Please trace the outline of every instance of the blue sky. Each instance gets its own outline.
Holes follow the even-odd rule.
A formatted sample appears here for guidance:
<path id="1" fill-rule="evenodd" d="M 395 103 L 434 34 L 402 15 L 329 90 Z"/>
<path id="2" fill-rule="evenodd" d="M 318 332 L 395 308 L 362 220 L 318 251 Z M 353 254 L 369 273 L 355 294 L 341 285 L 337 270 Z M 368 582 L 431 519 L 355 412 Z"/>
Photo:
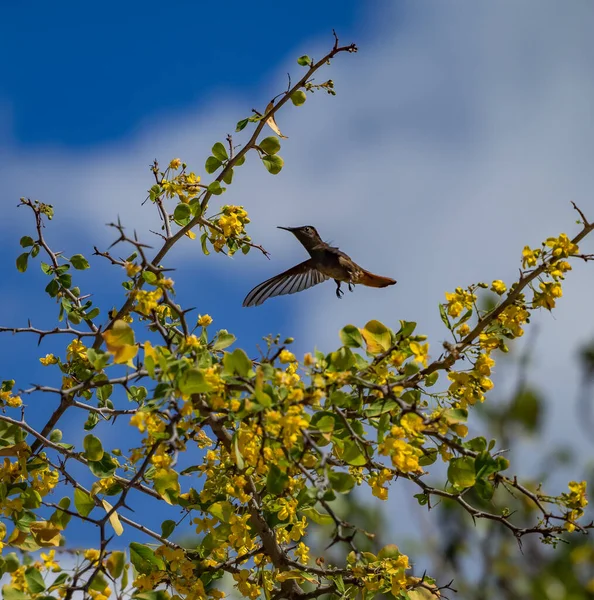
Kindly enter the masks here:
<path id="1" fill-rule="evenodd" d="M 305 53 L 319 57 L 331 44 L 333 26 L 345 42 L 358 42 L 359 54 L 339 57 L 318 77 L 334 79 L 338 96 L 315 95 L 301 108 L 288 107 L 277 119 L 288 140 L 282 145 L 286 168 L 275 178 L 249 159 L 222 200 L 246 206 L 252 217 L 252 237 L 272 252 L 271 262 L 256 252 L 230 260 L 217 254 L 204 258 L 197 244 L 185 240 L 171 255 L 180 303 L 213 316 L 217 327 L 231 330 L 249 350 L 268 332 L 295 336 L 298 351 L 335 348 L 341 326 L 377 318 L 396 328 L 400 319 L 419 321 L 419 329 L 429 334 L 436 356 L 445 334 L 436 308 L 446 290 L 475 281 L 500 278 L 511 283 L 517 272 L 522 247 L 563 231 L 576 231 L 570 200 L 574 200 L 594 219 L 592 158 L 594 153 L 593 5 L 586 0 L 573 2 L 570 8 L 551 1 L 477 3 L 467 0 L 458 3 L 342 0 L 245 8 L 245 3 L 174 3 L 164 11 L 162 3 L 101 5 L 101 14 L 78 3 L 61 3 L 58 8 L 40 3 L 25 14 L 16 4 L 4 7 L 0 35 L 6 62 L 0 86 L 0 177 L 2 181 L 0 239 L 2 324 L 52 326 L 55 304 L 39 295 L 46 282 L 36 264 L 24 276 L 13 269 L 20 235 L 30 234 L 32 223 L 24 209 L 15 208 L 20 195 L 54 204 L 57 216 L 46 231 L 50 245 L 68 255 L 110 245 L 113 234 L 102 225 L 118 216 L 151 243 L 156 216 L 141 204 L 152 181 L 147 167 L 156 156 L 164 164 L 178 155 L 200 173 L 212 144 L 234 130 L 235 123 L 285 88 L 287 72 L 300 73 L 294 58 Z M 547 429 L 554 439 L 580 438 L 574 404 L 577 376 L 574 348 L 594 335 L 590 304 L 594 289 L 591 265 L 578 265 L 569 277 L 558 312 L 538 317 L 539 344 L 533 376 L 551 399 Z M 248 310 L 241 307 L 242 298 L 256 283 L 303 260 L 305 254 L 293 238 L 275 226 L 311 224 L 368 269 L 398 279 L 398 285 L 384 290 L 358 289 L 338 302 L 331 283 Z M 32 337 L 0 337 L 6 374 L 24 387 L 47 376 L 36 358 L 57 348 L 48 339 L 35 354 Z M 123 275 L 95 258 L 80 283 L 105 311 L 119 300 Z M 35 419 L 52 410 L 56 399 L 35 398 Z M 84 437 L 77 415 L 64 421 L 72 436 Z M 119 432 L 106 430 L 117 446 Z"/>

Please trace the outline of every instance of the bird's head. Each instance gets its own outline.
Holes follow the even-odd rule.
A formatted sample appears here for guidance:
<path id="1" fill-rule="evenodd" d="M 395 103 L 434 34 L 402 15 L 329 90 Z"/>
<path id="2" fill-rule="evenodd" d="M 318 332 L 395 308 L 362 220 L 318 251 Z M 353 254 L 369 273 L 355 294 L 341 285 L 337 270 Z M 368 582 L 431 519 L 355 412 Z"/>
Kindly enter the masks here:
<path id="1" fill-rule="evenodd" d="M 283 229 L 289 231 L 294 234 L 301 243 L 307 248 L 322 241 L 316 229 L 312 226 L 306 225 L 308 226 L 292 227 L 277 227 Z"/>

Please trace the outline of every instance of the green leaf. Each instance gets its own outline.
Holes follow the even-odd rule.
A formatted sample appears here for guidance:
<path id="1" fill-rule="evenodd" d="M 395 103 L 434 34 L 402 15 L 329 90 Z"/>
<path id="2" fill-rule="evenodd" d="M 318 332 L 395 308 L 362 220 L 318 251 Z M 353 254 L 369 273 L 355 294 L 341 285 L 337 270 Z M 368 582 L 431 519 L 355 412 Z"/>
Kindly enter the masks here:
<path id="1" fill-rule="evenodd" d="M 330 472 L 329 477 L 330 482 L 334 491 L 341 493 L 348 493 L 354 486 L 356 482 L 354 477 L 348 473 L 340 472 Z"/>
<path id="2" fill-rule="evenodd" d="M 247 377 L 252 367 L 252 363 L 246 353 L 241 349 L 237 348 L 231 353 L 225 353 L 223 359 L 224 370 L 228 374 L 233 375 L 237 375 L 241 377 Z"/>
<path id="3" fill-rule="evenodd" d="M 174 219 L 178 222 L 184 223 L 188 219 L 191 217 L 191 209 L 189 205 L 185 203 L 181 202 L 175 207 L 173 215 Z"/>
<path id="4" fill-rule="evenodd" d="M 169 519 L 164 521 L 163 521 L 161 525 L 161 534 L 163 538 L 167 539 L 173 532 L 176 526 L 176 525 L 175 521 Z"/>
<path id="5" fill-rule="evenodd" d="M 262 140 L 259 144 L 260 149 L 264 152 L 269 155 L 274 155 L 278 153 L 281 147 L 279 139 L 275 136 L 271 136 Z"/>
<path id="6" fill-rule="evenodd" d="M 41 574 L 39 570 L 32 566 L 25 569 L 25 578 L 29 591 L 33 594 L 38 594 L 45 590 L 45 585 Z"/>
<path id="7" fill-rule="evenodd" d="M 148 574 L 155 570 L 164 570 L 165 566 L 162 560 L 156 556 L 154 551 L 147 546 L 136 542 L 130 542 L 130 561 L 139 573 L 144 574 Z"/>
<path id="8" fill-rule="evenodd" d="M 349 324 L 344 327 L 340 332 L 340 338 L 343 344 L 348 347 L 358 348 L 363 346 L 364 342 L 363 337 L 357 327 Z"/>
<path id="9" fill-rule="evenodd" d="M 291 100 L 295 106 L 299 106 L 303 105 L 306 101 L 307 97 L 305 92 L 301 90 L 296 90 L 291 96 Z"/>
<path id="10" fill-rule="evenodd" d="M 238 167 L 243 165 L 244 164 L 246 159 L 245 154 L 240 157 L 236 159 L 234 164 Z"/>
<path id="11" fill-rule="evenodd" d="M 156 591 L 150 591 L 140 592 L 136 593 L 132 596 L 133 600 L 170 600 L 170 594 L 163 590 L 158 590 Z"/>
<path id="12" fill-rule="evenodd" d="M 89 461 L 88 464 L 90 470 L 96 477 L 103 478 L 109 477 L 114 474 L 117 467 L 117 465 L 110 455 L 108 453 L 104 453 L 102 459 L 97 461 Z"/>
<path id="13" fill-rule="evenodd" d="M 380 322 L 376 320 L 372 320 L 367 323 L 361 333 L 367 345 L 367 351 L 371 354 L 379 354 L 386 351 L 391 347 L 392 341 L 392 335 L 390 330 Z"/>
<path id="14" fill-rule="evenodd" d="M 447 475 L 450 482 L 456 490 L 462 490 L 473 486 L 476 480 L 475 465 L 474 459 L 470 457 L 451 458 L 448 468 Z"/>
<path id="15" fill-rule="evenodd" d="M 202 370 L 195 368 L 190 368 L 185 371 L 178 382 L 178 386 L 182 394 L 186 395 L 190 395 L 198 393 L 204 393 L 209 391 L 213 388 L 207 382 L 203 373 Z"/>
<path id="16" fill-rule="evenodd" d="M 205 165 L 205 169 L 208 174 L 211 174 L 215 172 L 222 164 L 220 160 L 213 156 L 210 156 L 206 161 Z"/>
<path id="17" fill-rule="evenodd" d="M 89 515 L 92 510 L 95 506 L 95 503 L 92 497 L 80 488 L 75 488 L 74 493 L 74 501 L 75 507 L 77 511 L 81 516 L 85 517 Z"/>
<path id="18" fill-rule="evenodd" d="M 27 269 L 29 254 L 28 252 L 19 255 L 16 260 L 16 267 L 19 272 L 25 272 Z"/>
<path id="19" fill-rule="evenodd" d="M 341 458 L 347 463 L 354 466 L 363 466 L 367 464 L 367 458 L 364 453 L 356 442 L 352 440 L 346 440 L 344 446 L 344 450 L 340 453 L 342 454 Z"/>
<path id="20" fill-rule="evenodd" d="M 270 466 L 267 477 L 266 486 L 268 492 L 276 496 L 280 496 L 289 484 L 289 478 L 286 473 L 282 472 L 276 464 L 272 463 Z"/>
<path id="21" fill-rule="evenodd" d="M 31 237 L 27 236 L 23 236 L 20 240 L 20 244 L 23 248 L 32 246 L 34 245 L 34 241 Z"/>
<path id="22" fill-rule="evenodd" d="M 312 62 L 312 59 L 307 55 L 302 55 L 297 59 L 297 63 L 301 66 L 310 66 Z"/>
<path id="23" fill-rule="evenodd" d="M 175 504 L 177 496 L 180 490 L 178 479 L 179 477 L 177 472 L 173 470 L 159 469 L 161 470 L 156 471 L 156 475 L 153 479 L 154 488 L 167 503 L 171 505 Z"/>
<path id="24" fill-rule="evenodd" d="M 125 564 L 125 553 L 122 551 L 112 551 L 109 557 L 106 562 L 107 569 L 110 575 L 115 579 L 119 578 L 123 571 Z"/>
<path id="25" fill-rule="evenodd" d="M 211 194 L 216 195 L 221 195 L 225 190 L 225 188 L 221 187 L 220 182 L 218 181 L 214 181 L 208 186 L 208 190 Z"/>
<path id="26" fill-rule="evenodd" d="M 90 461 L 99 461 L 103 458 L 104 452 L 100 439 L 95 436 L 89 433 L 83 440 L 83 446 L 85 451 L 84 456 Z"/>
<path id="27" fill-rule="evenodd" d="M 208 249 L 207 244 L 208 238 L 209 236 L 207 232 L 204 232 L 201 236 L 201 244 L 202 250 L 205 255 L 209 255 L 211 253 Z"/>
<path id="28" fill-rule="evenodd" d="M 425 377 L 425 384 L 428 388 L 432 386 L 437 382 L 439 375 L 440 374 L 436 371 Z"/>
<path id="29" fill-rule="evenodd" d="M 223 181 L 228 185 L 232 184 L 233 177 L 234 175 L 234 171 L 235 170 L 231 169 L 227 171 L 223 177 Z"/>
<path id="30" fill-rule="evenodd" d="M 230 333 L 225 330 L 220 330 L 212 346 L 213 350 L 217 351 L 226 348 L 235 342 L 236 338 L 234 335 Z"/>
<path id="31" fill-rule="evenodd" d="M 448 329 L 451 330 L 452 328 L 449 318 L 446 311 L 446 305 L 442 304 L 439 304 L 439 310 L 441 319 Z"/>
<path id="32" fill-rule="evenodd" d="M 262 158 L 263 164 L 270 173 L 274 175 L 278 174 L 282 170 L 284 163 L 283 159 L 277 155 L 267 155 Z"/>
<path id="33" fill-rule="evenodd" d="M 228 160 L 228 156 L 227 151 L 225 147 L 221 142 L 216 142 L 212 148 L 212 155 L 217 159 L 222 162 Z"/>
<path id="34" fill-rule="evenodd" d="M 11 584 L 7 584 L 2 586 L 2 596 L 3 600 L 30 600 L 31 596 L 17 589 Z"/>
<path id="35" fill-rule="evenodd" d="M 236 132 L 239 132 L 243 130 L 247 125 L 249 121 L 249 120 L 247 117 L 246 119 L 240 120 L 237 124 L 236 128 Z"/>
<path id="36" fill-rule="evenodd" d="M 73 267 L 78 270 L 85 270 L 90 267 L 89 263 L 85 257 L 81 254 L 75 254 L 69 259 Z"/>
<path id="37" fill-rule="evenodd" d="M 334 523 L 334 521 L 330 515 L 322 513 L 311 507 L 301 508 L 301 512 L 303 514 L 314 522 L 320 525 L 330 525 Z"/>

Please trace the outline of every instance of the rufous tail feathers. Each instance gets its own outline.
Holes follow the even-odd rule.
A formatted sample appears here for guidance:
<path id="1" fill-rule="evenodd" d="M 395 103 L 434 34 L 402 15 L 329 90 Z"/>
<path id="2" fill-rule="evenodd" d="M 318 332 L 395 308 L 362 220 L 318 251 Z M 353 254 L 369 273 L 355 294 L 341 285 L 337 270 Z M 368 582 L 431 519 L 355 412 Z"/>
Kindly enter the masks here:
<path id="1" fill-rule="evenodd" d="M 360 278 L 356 283 L 364 285 L 370 287 L 381 288 L 396 284 L 398 282 L 391 278 L 376 275 L 365 270 L 362 270 L 364 274 Z"/>

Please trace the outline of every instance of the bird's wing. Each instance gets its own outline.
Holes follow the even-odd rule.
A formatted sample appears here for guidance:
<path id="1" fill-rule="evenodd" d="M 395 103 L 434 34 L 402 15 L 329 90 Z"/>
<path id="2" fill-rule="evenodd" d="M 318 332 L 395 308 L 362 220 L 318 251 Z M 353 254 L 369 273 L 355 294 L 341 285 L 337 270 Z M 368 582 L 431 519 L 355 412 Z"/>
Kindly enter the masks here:
<path id="1" fill-rule="evenodd" d="M 329 278 L 314 267 L 313 261 L 309 259 L 282 273 L 265 281 L 254 288 L 250 291 L 244 300 L 243 305 L 245 307 L 261 305 L 265 300 L 271 297 L 288 294 L 292 294 L 309 288 L 322 282 Z"/>

